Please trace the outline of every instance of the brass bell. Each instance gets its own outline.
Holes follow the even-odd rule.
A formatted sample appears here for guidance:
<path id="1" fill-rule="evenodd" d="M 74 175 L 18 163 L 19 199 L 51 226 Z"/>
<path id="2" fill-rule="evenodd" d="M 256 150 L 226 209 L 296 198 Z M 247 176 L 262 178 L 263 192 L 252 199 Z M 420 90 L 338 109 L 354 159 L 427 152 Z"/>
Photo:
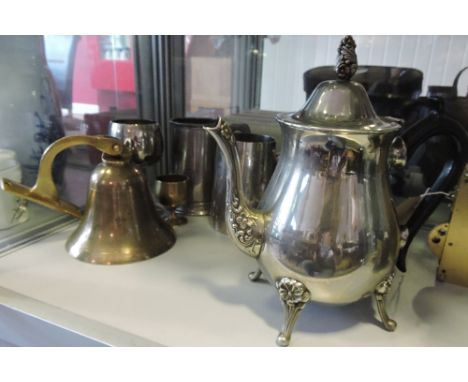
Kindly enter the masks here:
<path id="1" fill-rule="evenodd" d="M 31 188 L 4 178 L 0 184 L 3 190 L 81 219 L 80 224 L 67 240 L 66 247 L 69 254 L 79 260 L 95 264 L 121 264 L 144 260 L 157 256 L 168 250 L 176 241 L 175 233 L 171 226 L 159 216 L 148 187 L 143 167 L 133 162 L 119 139 L 103 136 L 75 136 L 59 139 L 47 148 L 41 159 L 36 184 Z M 103 152 L 103 161 L 94 170 L 91 176 L 90 186 L 85 210 L 83 214 L 78 207 L 59 198 L 57 190 L 52 178 L 51 166 L 54 159 L 60 152 L 72 146 L 84 144 L 89 145 Z"/>

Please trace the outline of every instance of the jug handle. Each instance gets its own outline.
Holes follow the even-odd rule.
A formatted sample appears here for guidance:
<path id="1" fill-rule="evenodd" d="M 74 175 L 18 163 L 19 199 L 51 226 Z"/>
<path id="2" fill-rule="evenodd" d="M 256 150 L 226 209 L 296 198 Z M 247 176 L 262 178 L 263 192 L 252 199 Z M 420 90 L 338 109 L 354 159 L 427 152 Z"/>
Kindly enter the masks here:
<path id="1" fill-rule="evenodd" d="M 406 223 L 407 233 L 407 237 L 402 247 L 401 247 L 397 261 L 397 266 L 400 271 L 406 272 L 406 258 L 408 249 L 413 239 L 420 228 L 433 212 L 442 200 L 444 198 L 443 194 L 449 192 L 456 184 L 464 168 L 466 160 L 464 150 L 468 145 L 468 136 L 464 128 L 457 121 L 433 111 L 428 114 L 428 116 L 408 127 L 403 129 L 399 136 L 406 142 L 408 158 L 412 155 L 420 145 L 429 139 L 434 136 L 448 136 L 454 144 L 456 148 L 453 156 L 447 160 L 441 171 L 429 190 L 424 193 L 429 195 L 425 197 L 424 196 Z"/>
<path id="2" fill-rule="evenodd" d="M 60 212 L 66 213 L 79 219 L 82 214 L 81 210 L 75 205 L 60 199 L 52 175 L 52 164 L 56 156 L 64 150 L 77 145 L 89 145 L 104 153 L 115 156 L 119 155 L 123 153 L 123 145 L 118 139 L 105 136 L 72 136 L 59 139 L 49 146 L 44 152 L 41 158 L 36 182 L 33 187 L 29 187 L 6 178 L 1 179 L 1 188 L 5 191 L 12 193 L 21 198 L 28 199 L 42 205 Z"/>

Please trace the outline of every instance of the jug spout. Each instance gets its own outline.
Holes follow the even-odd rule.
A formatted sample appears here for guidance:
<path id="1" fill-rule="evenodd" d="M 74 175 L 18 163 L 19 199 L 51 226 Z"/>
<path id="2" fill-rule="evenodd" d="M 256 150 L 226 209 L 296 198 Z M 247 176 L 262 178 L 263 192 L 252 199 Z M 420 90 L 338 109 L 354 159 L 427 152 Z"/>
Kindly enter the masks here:
<path id="1" fill-rule="evenodd" d="M 265 215 L 261 212 L 255 209 L 249 208 L 243 193 L 241 179 L 239 159 L 235 143 L 235 138 L 230 127 L 226 122 L 219 118 L 217 125 L 214 127 L 203 127 L 215 140 L 219 146 L 226 160 L 228 171 L 226 193 L 226 220 L 228 232 L 239 249 L 248 255 L 255 258 L 259 257 L 264 247 L 264 235 Z"/>

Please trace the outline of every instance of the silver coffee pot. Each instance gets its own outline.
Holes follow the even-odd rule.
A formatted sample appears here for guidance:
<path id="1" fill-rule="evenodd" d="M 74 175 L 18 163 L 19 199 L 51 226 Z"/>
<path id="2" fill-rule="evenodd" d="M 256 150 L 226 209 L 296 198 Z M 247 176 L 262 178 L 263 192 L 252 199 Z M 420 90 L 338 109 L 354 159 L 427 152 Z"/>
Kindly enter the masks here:
<path id="1" fill-rule="evenodd" d="M 230 236 L 241 250 L 258 261 L 259 271 L 249 274 L 251 280 L 256 280 L 263 273 L 270 283 L 276 287 L 285 308 L 285 319 L 277 340 L 278 345 L 287 347 L 296 320 L 305 303 L 312 301 L 333 304 L 351 303 L 373 294 L 384 328 L 392 332 L 397 323 L 386 314 L 385 297 L 391 285 L 400 248 L 405 245 L 406 232 L 401 229 L 392 197 L 389 180 L 389 166 L 404 166 L 406 157 L 405 145 L 400 135 L 401 121 L 377 116 L 362 85 L 349 80 L 357 69 L 354 39 L 347 35 L 340 43 L 337 70 L 339 79 L 320 83 L 301 111 L 291 114 L 278 114 L 277 119 L 282 128 L 283 142 L 278 164 L 257 210 L 249 208 L 244 197 L 234 136 L 229 126 L 220 119 L 216 127 L 204 127 L 214 137 L 225 157 L 231 173 L 227 188 L 227 217 Z"/>

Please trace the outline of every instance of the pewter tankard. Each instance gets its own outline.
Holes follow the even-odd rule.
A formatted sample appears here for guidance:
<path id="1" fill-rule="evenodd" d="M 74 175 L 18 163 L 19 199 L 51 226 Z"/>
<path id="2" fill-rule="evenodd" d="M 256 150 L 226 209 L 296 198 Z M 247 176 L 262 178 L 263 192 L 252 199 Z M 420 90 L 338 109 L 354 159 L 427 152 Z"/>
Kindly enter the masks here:
<path id="1" fill-rule="evenodd" d="M 188 176 L 188 190 L 186 211 L 188 215 L 197 216 L 201 216 L 208 215 L 210 211 L 211 197 L 214 175 L 214 162 L 216 147 L 214 140 L 203 131 L 203 126 L 216 126 L 216 120 L 207 118 L 175 118 L 170 121 L 170 126 L 173 132 L 173 143 L 172 147 L 173 161 L 173 173 Z"/>
<path id="2" fill-rule="evenodd" d="M 337 80 L 325 81 L 318 85 L 302 109 L 297 113 L 277 115 L 277 119 L 282 129 L 283 142 L 278 164 L 257 209 L 250 208 L 244 196 L 235 136 L 228 125 L 220 119 L 216 127 L 204 127 L 212 135 L 223 152 L 230 171 L 226 195 L 228 230 L 235 244 L 244 252 L 258 261 L 259 270 L 250 274 L 251 280 L 256 280 L 263 274 L 277 290 L 285 310 L 285 320 L 276 341 L 279 346 L 288 346 L 295 321 L 306 302 L 313 301 L 332 304 L 351 303 L 368 296 L 374 296 L 383 326 L 389 331 L 395 330 L 397 323 L 386 314 L 385 300 L 393 279 L 400 246 L 405 244 L 405 231 L 400 225 L 389 187 L 389 167 L 404 165 L 406 157 L 405 145 L 400 135 L 401 125 L 397 119 L 377 117 L 363 86 L 350 80 L 357 68 L 356 46 L 351 36 L 346 36 L 338 48 Z M 412 218 L 421 212 L 417 207 Z"/>

